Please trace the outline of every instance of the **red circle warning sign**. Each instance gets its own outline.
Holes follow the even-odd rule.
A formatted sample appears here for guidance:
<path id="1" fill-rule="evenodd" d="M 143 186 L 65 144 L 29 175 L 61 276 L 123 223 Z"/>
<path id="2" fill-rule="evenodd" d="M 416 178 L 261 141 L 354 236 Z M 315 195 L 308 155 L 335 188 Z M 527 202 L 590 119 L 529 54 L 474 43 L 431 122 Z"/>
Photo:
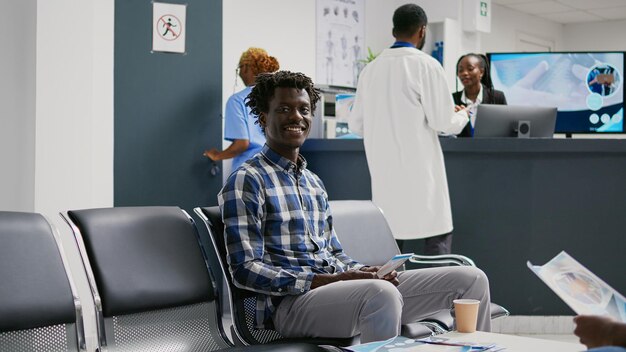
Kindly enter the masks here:
<path id="1" fill-rule="evenodd" d="M 161 16 L 157 22 L 157 26 L 156 30 L 160 37 L 165 40 L 172 41 L 177 39 L 180 35 L 182 31 L 182 24 L 180 20 L 174 15 L 168 14 Z"/>

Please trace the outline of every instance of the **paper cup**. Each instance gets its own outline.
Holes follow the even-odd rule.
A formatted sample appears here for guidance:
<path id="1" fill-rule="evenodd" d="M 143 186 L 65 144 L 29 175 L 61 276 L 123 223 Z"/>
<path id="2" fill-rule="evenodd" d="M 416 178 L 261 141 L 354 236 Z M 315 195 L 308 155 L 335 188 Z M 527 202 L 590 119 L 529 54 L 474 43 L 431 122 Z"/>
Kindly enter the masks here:
<path id="1" fill-rule="evenodd" d="M 469 299 L 457 299 L 453 301 L 454 305 L 455 312 L 456 328 L 458 332 L 465 333 L 471 333 L 476 331 L 477 320 L 478 310 L 480 302 L 479 300 Z"/>

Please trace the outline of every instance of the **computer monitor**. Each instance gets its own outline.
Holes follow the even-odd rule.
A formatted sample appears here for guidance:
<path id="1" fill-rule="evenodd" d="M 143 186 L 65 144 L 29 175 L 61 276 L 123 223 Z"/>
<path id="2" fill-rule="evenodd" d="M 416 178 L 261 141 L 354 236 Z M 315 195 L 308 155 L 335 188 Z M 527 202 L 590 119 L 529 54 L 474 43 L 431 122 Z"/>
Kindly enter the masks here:
<path id="1" fill-rule="evenodd" d="M 626 132 L 624 121 L 624 108 L 625 98 L 624 79 L 625 53 L 620 51 L 614 52 L 528 52 L 506 53 L 488 53 L 491 75 L 495 89 L 503 91 L 509 104 L 514 105 L 541 106 L 556 106 L 558 109 L 555 133 L 590 133 L 601 134 Z"/>
<path id="2" fill-rule="evenodd" d="M 557 107 L 540 107 L 505 105 L 498 105 L 480 104 L 477 108 L 474 132 L 474 137 L 520 137 L 543 138 L 551 138 L 553 135 L 556 121 L 557 111 Z"/>

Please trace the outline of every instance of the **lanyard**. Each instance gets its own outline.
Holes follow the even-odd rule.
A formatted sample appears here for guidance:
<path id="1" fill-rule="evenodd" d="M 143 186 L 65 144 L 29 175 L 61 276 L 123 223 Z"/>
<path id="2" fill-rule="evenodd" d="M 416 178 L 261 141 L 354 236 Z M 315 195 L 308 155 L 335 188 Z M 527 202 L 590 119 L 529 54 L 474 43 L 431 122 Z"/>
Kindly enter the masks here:
<path id="1" fill-rule="evenodd" d="M 469 106 L 468 112 L 469 120 L 470 120 L 468 123 L 470 127 L 470 136 L 474 137 L 473 136 L 474 134 L 475 122 L 475 118 L 473 123 L 472 118 L 473 116 L 476 112 L 477 105 L 476 102 L 471 102 L 470 100 L 471 104 L 465 106 Z M 466 102 L 463 103 L 467 104 Z"/>
<path id="2" fill-rule="evenodd" d="M 414 45 L 408 42 L 400 41 L 396 41 L 391 47 L 391 48 L 395 48 L 406 47 L 416 48 Z"/>

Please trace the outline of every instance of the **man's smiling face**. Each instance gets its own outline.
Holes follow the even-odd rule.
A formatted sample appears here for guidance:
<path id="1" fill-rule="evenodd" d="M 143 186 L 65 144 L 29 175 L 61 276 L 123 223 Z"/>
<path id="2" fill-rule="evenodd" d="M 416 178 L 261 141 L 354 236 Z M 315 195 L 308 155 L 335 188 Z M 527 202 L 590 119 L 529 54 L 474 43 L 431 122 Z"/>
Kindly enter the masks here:
<path id="1" fill-rule="evenodd" d="M 282 156 L 296 162 L 299 151 L 299 149 L 305 141 L 310 131 L 312 116 L 310 100 L 308 93 L 303 89 L 283 87 L 276 87 L 272 98 L 269 103 L 268 113 L 260 112 L 259 121 L 264 128 L 268 146 Z"/>

